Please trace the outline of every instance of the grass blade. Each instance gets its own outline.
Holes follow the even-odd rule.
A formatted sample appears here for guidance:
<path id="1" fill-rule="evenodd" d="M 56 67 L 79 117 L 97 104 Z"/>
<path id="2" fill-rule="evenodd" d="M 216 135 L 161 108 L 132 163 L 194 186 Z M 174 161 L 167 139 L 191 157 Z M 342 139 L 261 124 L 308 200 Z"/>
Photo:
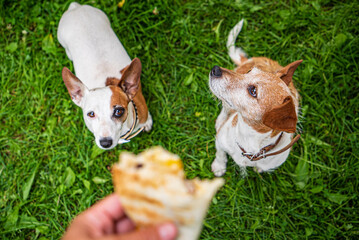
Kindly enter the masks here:
<path id="1" fill-rule="evenodd" d="M 35 169 L 33 171 L 31 175 L 24 185 L 23 186 L 22 190 L 23 194 L 23 199 L 24 201 L 27 200 L 28 197 L 32 186 L 34 181 L 35 176 L 37 172 L 38 168 L 39 165 L 37 165 Z"/>

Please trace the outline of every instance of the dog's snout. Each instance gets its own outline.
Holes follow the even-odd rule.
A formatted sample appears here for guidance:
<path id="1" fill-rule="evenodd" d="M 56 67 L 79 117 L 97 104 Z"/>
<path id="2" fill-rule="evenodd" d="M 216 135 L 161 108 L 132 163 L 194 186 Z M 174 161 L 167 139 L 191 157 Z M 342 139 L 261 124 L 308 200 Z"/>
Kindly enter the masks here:
<path id="1" fill-rule="evenodd" d="M 112 138 L 109 138 L 108 137 L 100 139 L 100 144 L 103 148 L 107 148 L 111 147 L 113 142 Z"/>
<path id="2" fill-rule="evenodd" d="M 213 67 L 211 71 L 211 75 L 217 77 L 221 77 L 222 75 L 222 71 L 219 66 L 218 67 L 217 65 Z"/>

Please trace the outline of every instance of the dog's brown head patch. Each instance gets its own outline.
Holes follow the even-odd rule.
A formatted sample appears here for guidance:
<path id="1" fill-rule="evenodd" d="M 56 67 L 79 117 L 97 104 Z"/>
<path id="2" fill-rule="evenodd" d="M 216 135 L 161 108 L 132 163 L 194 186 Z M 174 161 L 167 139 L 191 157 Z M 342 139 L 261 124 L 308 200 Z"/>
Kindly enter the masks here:
<path id="1" fill-rule="evenodd" d="M 108 77 L 106 80 L 106 86 L 118 86 L 119 88 L 120 84 L 120 79 L 113 77 Z"/>
<path id="2" fill-rule="evenodd" d="M 112 94 L 110 104 L 110 108 L 114 110 L 119 108 L 123 108 L 124 111 L 122 116 L 118 118 L 113 118 L 118 121 L 122 121 L 122 122 L 126 120 L 128 113 L 127 109 L 128 107 L 129 100 L 128 97 L 119 87 L 115 86 L 109 86 L 109 87 L 112 92 Z"/>
<path id="3" fill-rule="evenodd" d="M 233 109 L 240 113 L 244 121 L 257 131 L 262 133 L 275 130 L 280 131 L 294 132 L 297 120 L 296 109 L 298 105 L 298 94 L 291 81 L 295 69 L 300 64 L 301 60 L 295 62 L 283 68 L 276 62 L 267 58 L 253 58 L 245 62 L 234 71 L 223 68 L 221 68 L 221 77 L 210 77 L 210 86 L 213 93 L 219 98 Z"/>

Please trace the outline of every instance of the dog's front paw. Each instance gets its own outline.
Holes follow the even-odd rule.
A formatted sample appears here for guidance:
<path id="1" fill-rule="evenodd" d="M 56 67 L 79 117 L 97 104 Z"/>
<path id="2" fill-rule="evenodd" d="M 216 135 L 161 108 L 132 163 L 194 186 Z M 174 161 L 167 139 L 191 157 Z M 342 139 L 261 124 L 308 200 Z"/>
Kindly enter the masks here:
<path id="1" fill-rule="evenodd" d="M 258 167 L 254 167 L 254 171 L 260 174 L 264 172 L 264 170 Z"/>
<path id="2" fill-rule="evenodd" d="M 217 159 L 215 159 L 212 164 L 211 167 L 212 172 L 213 172 L 216 177 L 220 177 L 224 175 L 226 171 L 226 164 L 224 163 L 225 164 L 220 163 Z"/>
<path id="3" fill-rule="evenodd" d="M 150 113 L 148 111 L 148 116 L 147 120 L 144 125 L 144 129 L 147 133 L 148 132 L 152 129 L 153 121 Z"/>

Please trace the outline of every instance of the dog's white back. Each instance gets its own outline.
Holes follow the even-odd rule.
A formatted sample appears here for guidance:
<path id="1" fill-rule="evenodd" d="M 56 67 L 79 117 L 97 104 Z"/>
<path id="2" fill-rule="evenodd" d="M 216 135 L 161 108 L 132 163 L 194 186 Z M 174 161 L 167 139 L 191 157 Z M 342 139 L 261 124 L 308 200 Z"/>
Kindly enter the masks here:
<path id="1" fill-rule="evenodd" d="M 96 143 L 100 148 L 109 149 L 115 147 L 120 140 L 131 128 L 132 124 L 137 120 L 133 118 L 133 108 L 132 103 L 136 106 L 138 121 L 135 131 L 143 127 L 148 132 L 152 126 L 152 119 L 148 111 L 146 103 L 142 93 L 140 79 L 142 68 L 140 60 L 136 58 L 132 61 L 121 43 L 112 29 L 108 18 L 102 11 L 93 7 L 86 5 L 81 5 L 74 2 L 70 4 L 69 8 L 63 15 L 59 23 L 58 32 L 58 40 L 65 49 L 69 59 L 73 61 L 76 75 L 72 74 L 70 70 L 64 67 L 62 73 L 62 77 L 71 97 L 75 104 L 82 108 L 84 120 L 89 130 L 94 134 Z"/>
<path id="2" fill-rule="evenodd" d="M 77 77 L 86 85 L 88 89 L 99 88 L 105 86 L 106 78 L 110 76 L 113 77 L 121 78 L 120 70 L 130 64 L 131 60 L 123 46 L 112 29 L 109 21 L 106 15 L 100 10 L 87 5 L 83 5 L 73 2 L 68 9 L 63 15 L 60 21 L 58 29 L 58 40 L 65 49 L 69 58 L 74 61 L 74 66 Z M 103 82 L 97 80 L 103 78 Z M 80 58 L 82 61 L 75 61 Z"/>

